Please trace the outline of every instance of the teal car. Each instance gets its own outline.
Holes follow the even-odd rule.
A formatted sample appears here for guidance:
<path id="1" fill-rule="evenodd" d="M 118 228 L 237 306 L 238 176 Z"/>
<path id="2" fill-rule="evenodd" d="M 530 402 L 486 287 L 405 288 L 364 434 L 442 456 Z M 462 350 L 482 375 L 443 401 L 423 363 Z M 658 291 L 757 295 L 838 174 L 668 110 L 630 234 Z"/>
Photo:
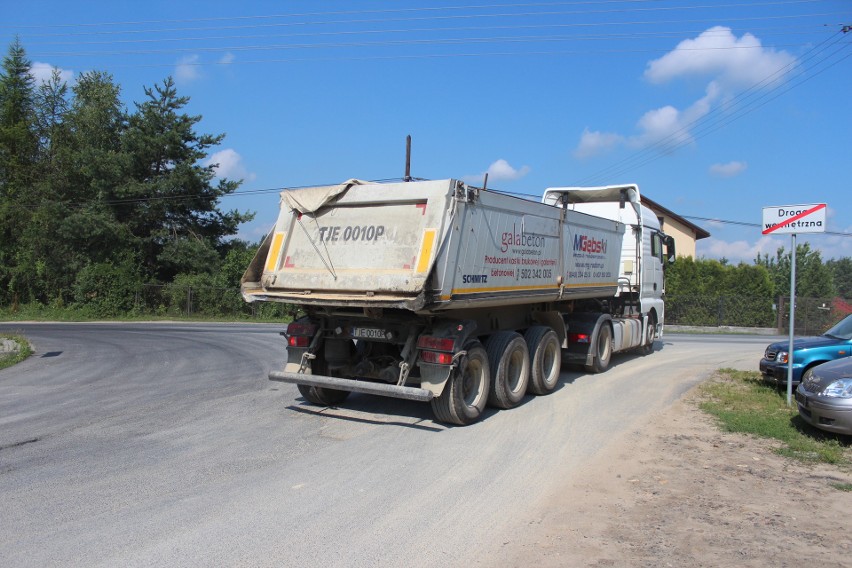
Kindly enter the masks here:
<path id="1" fill-rule="evenodd" d="M 801 382 L 803 374 L 808 370 L 817 365 L 852 355 L 852 313 L 820 336 L 795 338 L 793 345 L 793 368 L 792 379 L 793 385 L 797 385 Z M 789 341 L 771 343 L 766 349 L 759 366 L 761 374 L 766 382 L 777 385 L 786 385 L 789 359 Z"/>

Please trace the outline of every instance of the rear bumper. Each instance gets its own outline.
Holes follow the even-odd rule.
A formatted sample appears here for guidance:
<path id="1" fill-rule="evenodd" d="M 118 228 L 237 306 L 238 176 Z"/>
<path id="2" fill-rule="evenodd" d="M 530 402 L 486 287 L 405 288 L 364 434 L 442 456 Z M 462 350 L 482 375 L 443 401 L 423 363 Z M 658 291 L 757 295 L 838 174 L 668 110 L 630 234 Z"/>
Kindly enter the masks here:
<path id="1" fill-rule="evenodd" d="M 327 388 L 338 390 L 363 393 L 424 402 L 430 401 L 434 396 L 431 391 L 416 387 L 402 386 L 358 380 L 281 371 L 271 371 L 269 375 L 269 380 L 294 384 Z"/>

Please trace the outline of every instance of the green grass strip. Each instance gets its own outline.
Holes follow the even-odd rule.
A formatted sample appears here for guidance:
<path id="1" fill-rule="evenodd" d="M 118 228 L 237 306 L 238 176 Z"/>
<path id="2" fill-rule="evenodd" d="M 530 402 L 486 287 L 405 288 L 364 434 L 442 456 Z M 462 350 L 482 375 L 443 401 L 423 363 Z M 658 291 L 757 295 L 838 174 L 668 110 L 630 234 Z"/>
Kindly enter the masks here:
<path id="1" fill-rule="evenodd" d="M 743 433 L 781 441 L 784 445 L 775 451 L 782 455 L 806 462 L 819 462 L 842 465 L 852 464 L 852 438 L 823 431 L 810 426 L 800 418 L 796 406 L 788 407 L 786 403 L 786 391 L 764 383 L 757 371 L 742 371 L 731 369 L 720 369 L 715 380 L 706 382 L 699 388 L 702 395 L 701 409 L 717 418 L 722 428 L 730 432 Z"/>

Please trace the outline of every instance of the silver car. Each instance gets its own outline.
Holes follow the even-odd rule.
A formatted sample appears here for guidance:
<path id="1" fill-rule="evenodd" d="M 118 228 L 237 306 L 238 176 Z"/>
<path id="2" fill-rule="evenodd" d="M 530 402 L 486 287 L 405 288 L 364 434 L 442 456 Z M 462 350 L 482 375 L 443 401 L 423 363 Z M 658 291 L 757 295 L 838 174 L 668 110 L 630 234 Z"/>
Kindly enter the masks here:
<path id="1" fill-rule="evenodd" d="M 852 356 L 819 365 L 806 371 L 796 392 L 796 399 L 800 416 L 808 423 L 817 428 L 831 432 L 848 435 L 852 435 Z"/>

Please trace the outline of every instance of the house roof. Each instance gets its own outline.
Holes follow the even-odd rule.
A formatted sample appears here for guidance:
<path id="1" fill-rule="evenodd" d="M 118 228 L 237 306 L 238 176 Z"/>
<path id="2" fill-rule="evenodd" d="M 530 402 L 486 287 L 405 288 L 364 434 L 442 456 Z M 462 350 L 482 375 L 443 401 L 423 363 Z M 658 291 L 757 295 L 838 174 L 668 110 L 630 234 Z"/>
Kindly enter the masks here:
<path id="1" fill-rule="evenodd" d="M 643 194 L 642 197 L 642 202 L 651 209 L 672 219 L 694 231 L 696 240 L 706 238 L 711 236 L 709 232 L 689 221 L 677 214 L 654 201 Z"/>

